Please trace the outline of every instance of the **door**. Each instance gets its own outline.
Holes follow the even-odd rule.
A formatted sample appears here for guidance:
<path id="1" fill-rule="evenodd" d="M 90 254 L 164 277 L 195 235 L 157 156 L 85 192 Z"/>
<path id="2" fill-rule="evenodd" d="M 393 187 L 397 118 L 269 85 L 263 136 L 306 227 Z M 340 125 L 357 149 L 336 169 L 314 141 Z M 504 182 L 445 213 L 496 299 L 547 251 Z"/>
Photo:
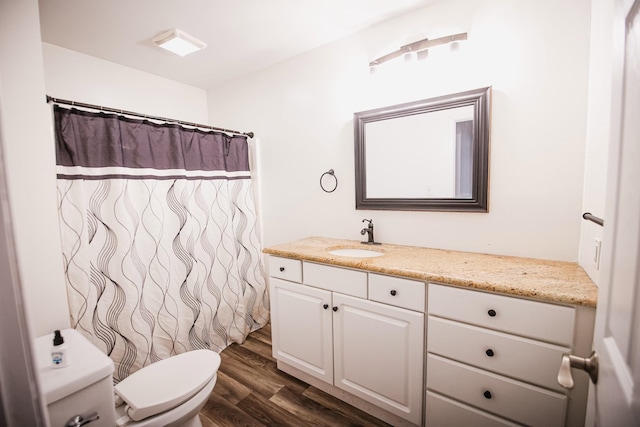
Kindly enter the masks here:
<path id="1" fill-rule="evenodd" d="M 0 426 L 44 425 L 46 416 L 41 407 L 42 402 L 37 390 L 36 372 L 33 361 L 34 357 L 32 352 L 25 311 L 22 301 L 22 293 L 17 263 L 6 183 L 3 150 L 3 130 L 0 122 L 0 325 L 0 374 Z M 0 110 L 0 121 L 3 117 Z"/>
<path id="2" fill-rule="evenodd" d="M 326 382 L 333 384 L 333 361 L 331 292 L 324 290 L 286 281 L 271 277 L 270 281 L 272 336 L 273 357 Z"/>
<path id="3" fill-rule="evenodd" d="M 594 344 L 600 359 L 600 369 L 599 378 L 590 402 L 589 411 L 597 426 L 640 426 L 640 201 L 640 0 L 616 0 L 614 31 L 614 50 L 611 131 L 603 253 L 603 268 L 600 282 Z"/>
<path id="4" fill-rule="evenodd" d="M 335 386 L 355 395 L 405 419 L 419 425 L 422 418 L 422 402 L 424 323 L 424 314 L 370 301 L 334 293 L 333 303 L 337 310 L 334 314 L 334 346 Z"/>

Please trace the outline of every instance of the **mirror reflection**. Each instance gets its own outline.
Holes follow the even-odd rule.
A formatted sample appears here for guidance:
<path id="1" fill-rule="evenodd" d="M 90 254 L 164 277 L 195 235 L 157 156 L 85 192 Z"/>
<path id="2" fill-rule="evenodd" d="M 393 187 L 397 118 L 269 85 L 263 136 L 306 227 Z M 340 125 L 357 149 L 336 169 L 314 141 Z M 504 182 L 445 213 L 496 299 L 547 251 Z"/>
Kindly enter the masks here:
<path id="1" fill-rule="evenodd" d="M 372 122 L 367 124 L 366 159 L 367 169 L 366 192 L 370 198 L 470 198 L 472 179 L 471 145 L 473 133 L 473 107 L 465 106 L 422 114 Z M 404 184 L 398 186 L 397 181 Z"/>
<path id="2" fill-rule="evenodd" d="M 489 87 L 473 91 L 357 113 L 354 117 L 356 153 L 356 209 L 437 210 L 459 210 L 487 211 L 488 151 L 488 127 Z"/>

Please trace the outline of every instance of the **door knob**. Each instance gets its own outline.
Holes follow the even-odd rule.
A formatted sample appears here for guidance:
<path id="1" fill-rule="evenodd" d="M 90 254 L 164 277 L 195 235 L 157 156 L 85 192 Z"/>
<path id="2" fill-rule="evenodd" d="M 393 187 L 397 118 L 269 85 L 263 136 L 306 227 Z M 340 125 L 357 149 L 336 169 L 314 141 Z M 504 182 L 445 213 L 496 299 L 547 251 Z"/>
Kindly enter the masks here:
<path id="1" fill-rule="evenodd" d="M 599 363 L 598 360 L 598 354 L 593 350 L 588 358 L 577 357 L 577 356 L 566 354 L 563 355 L 560 368 L 557 379 L 559 384 L 564 388 L 571 389 L 574 387 L 574 382 L 571 371 L 572 367 L 586 371 L 589 375 L 591 380 L 594 384 L 597 384 Z"/>

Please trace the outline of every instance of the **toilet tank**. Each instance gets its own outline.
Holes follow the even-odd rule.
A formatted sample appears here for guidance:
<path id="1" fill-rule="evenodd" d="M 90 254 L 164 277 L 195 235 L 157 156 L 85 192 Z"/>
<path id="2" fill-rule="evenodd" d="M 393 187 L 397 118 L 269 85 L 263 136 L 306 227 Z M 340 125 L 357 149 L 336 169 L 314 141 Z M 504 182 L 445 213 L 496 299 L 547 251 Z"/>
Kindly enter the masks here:
<path id="1" fill-rule="evenodd" d="M 114 365 L 110 358 L 87 340 L 84 336 L 72 329 L 64 329 L 61 333 L 68 348 L 67 353 L 68 366 L 61 368 L 53 368 L 51 361 L 51 349 L 54 333 L 35 339 L 34 350 L 39 386 L 43 403 L 47 408 L 49 419 L 49 426 L 54 427 L 64 427 L 70 419 L 78 415 L 85 417 L 93 413 L 98 413 L 99 419 L 90 423 L 87 427 L 113 427 L 115 423 L 114 397 L 112 376 Z"/>

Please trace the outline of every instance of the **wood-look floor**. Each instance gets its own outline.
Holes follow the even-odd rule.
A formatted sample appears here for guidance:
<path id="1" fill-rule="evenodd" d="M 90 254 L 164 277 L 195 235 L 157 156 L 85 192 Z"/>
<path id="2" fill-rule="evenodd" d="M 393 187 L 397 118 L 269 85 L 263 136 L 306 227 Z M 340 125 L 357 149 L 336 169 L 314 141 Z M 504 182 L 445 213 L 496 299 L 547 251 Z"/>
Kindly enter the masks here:
<path id="1" fill-rule="evenodd" d="M 271 426 L 388 426 L 388 424 L 305 383 L 277 369 L 275 360 L 272 356 L 270 323 L 263 328 L 250 334 L 245 343 L 241 345 L 233 344 L 221 353 L 222 360 L 216 385 L 208 401 L 200 413 L 201 421 L 204 427 Z"/>

